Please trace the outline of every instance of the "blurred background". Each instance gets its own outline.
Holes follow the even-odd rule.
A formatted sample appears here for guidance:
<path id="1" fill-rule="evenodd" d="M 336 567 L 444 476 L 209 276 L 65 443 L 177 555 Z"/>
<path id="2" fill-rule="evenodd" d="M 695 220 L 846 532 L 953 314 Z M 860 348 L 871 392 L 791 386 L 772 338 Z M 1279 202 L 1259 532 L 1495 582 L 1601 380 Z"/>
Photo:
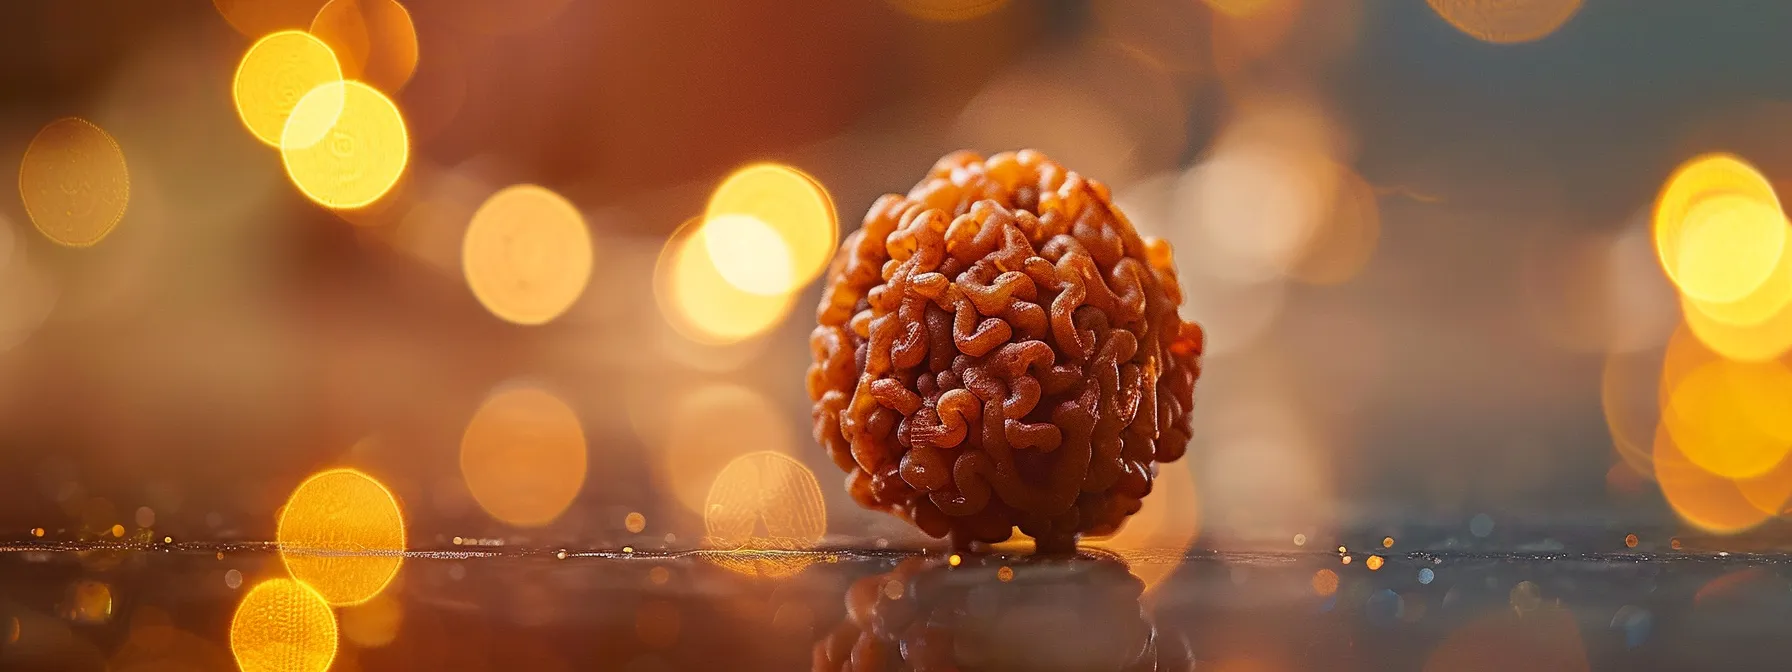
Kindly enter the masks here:
<path id="1" fill-rule="evenodd" d="M 817 478 L 827 544 L 871 548 L 925 541 L 898 521 L 854 507 L 811 433 L 803 379 L 821 261 L 879 194 L 905 191 L 945 152 L 1034 148 L 1109 186 L 1142 232 L 1173 241 L 1191 318 L 1210 333 L 1190 455 L 1175 466 L 1183 503 L 1162 512 L 1167 543 L 1226 549 L 1328 544 L 1345 530 L 1394 534 L 1413 525 L 1510 548 L 1557 533 L 1502 538 L 1507 529 L 1592 529 L 1587 546 L 1615 549 L 1628 531 L 1662 547 L 1671 533 L 1771 532 L 1792 488 L 1792 375 L 1786 368 L 1792 261 L 1775 191 L 1792 175 L 1792 6 L 1659 0 L 782 0 L 778 2 L 263 0 L 39 0 L 0 7 L 0 182 L 21 184 L 0 206 L 0 537 L 273 540 L 278 511 L 308 474 L 350 466 L 384 483 L 401 505 L 409 547 L 694 548 L 705 534 L 704 501 L 731 460 L 763 450 L 790 456 Z M 1680 211 L 1656 213 L 1680 166 L 1714 151 L 1741 158 L 1689 177 Z M 341 131 L 329 141 L 304 138 L 302 115 L 319 115 Z M 1697 208 L 1707 192 L 1752 200 L 1714 215 Z"/>

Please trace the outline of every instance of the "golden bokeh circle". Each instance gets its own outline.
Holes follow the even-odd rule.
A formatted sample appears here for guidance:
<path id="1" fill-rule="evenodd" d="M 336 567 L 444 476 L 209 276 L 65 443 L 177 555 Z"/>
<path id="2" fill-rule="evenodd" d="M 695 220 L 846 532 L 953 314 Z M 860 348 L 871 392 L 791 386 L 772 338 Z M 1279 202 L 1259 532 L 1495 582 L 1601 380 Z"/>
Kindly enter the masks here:
<path id="1" fill-rule="evenodd" d="M 743 216 L 761 223 L 782 240 L 788 255 L 788 272 L 766 272 L 763 267 L 767 260 L 762 255 L 767 245 L 740 246 L 738 238 L 724 238 L 702 235 L 710 258 L 726 281 L 754 294 L 779 295 L 793 291 L 818 276 L 832 259 L 838 240 L 837 217 L 831 197 L 819 181 L 795 168 L 776 163 L 758 163 L 741 168 L 723 180 L 711 194 L 703 218 L 706 224 L 727 216 Z"/>
<path id="2" fill-rule="evenodd" d="M 1781 462 L 1792 449 L 1792 415 L 1784 411 L 1792 406 L 1792 371 L 1777 361 L 1749 363 L 1714 358 L 1678 378 L 1661 418 L 1681 455 L 1701 469 L 1726 479 L 1742 479 L 1764 475 Z"/>
<path id="3" fill-rule="evenodd" d="M 1743 326 L 1724 323 L 1704 313 L 1690 297 L 1681 296 L 1682 317 L 1689 331 L 1710 350 L 1732 360 L 1751 362 L 1762 362 L 1778 359 L 1792 351 L 1792 305 L 1781 310 L 1761 323 Z"/>
<path id="4" fill-rule="evenodd" d="M 363 81 L 383 91 L 394 93 L 408 81 L 414 72 L 418 61 L 417 37 L 410 12 L 395 0 L 331 0 L 320 8 L 310 24 L 310 32 L 332 47 L 341 65 L 343 77 Z"/>
<path id="5" fill-rule="evenodd" d="M 393 102 L 385 95 L 361 81 L 345 81 L 323 84 L 305 94 L 294 107 L 279 139 L 285 170 L 295 186 L 313 201 L 333 209 L 351 209 L 371 205 L 395 186 L 408 164 L 410 147 L 404 119 Z"/>
<path id="6" fill-rule="evenodd" d="M 232 618 L 229 635 L 230 648 L 242 672 L 323 672 L 331 667 L 338 647 L 338 630 L 334 615 L 323 597 L 309 585 L 291 579 L 277 578 L 254 585 L 243 598 Z"/>
<path id="7" fill-rule="evenodd" d="M 280 147 L 285 126 L 295 107 L 306 95 L 322 85 L 342 81 L 342 70 L 336 54 L 324 41 L 304 31 L 286 30 L 267 35 L 256 41 L 243 55 L 233 76 L 232 97 L 239 117 L 254 136 L 267 145 Z"/>
<path id="8" fill-rule="evenodd" d="M 785 454 L 761 450 L 735 458 L 716 477 L 705 500 L 704 515 L 706 533 L 705 547 L 723 552 L 708 557 L 726 568 L 751 575 L 777 577 L 793 575 L 815 560 L 812 556 L 788 552 L 812 550 L 826 532 L 826 507 L 817 479 L 806 466 Z"/>
<path id="9" fill-rule="evenodd" d="M 1753 165 L 1731 154 L 1703 154 L 1684 163 L 1670 175 L 1657 198 L 1652 217 L 1652 228 L 1658 259 L 1664 271 L 1685 297 L 1717 303 L 1741 301 L 1774 275 L 1789 235 L 1777 196 L 1770 182 Z"/>
<path id="10" fill-rule="evenodd" d="M 736 458 L 756 450 L 770 450 L 788 453 L 795 445 L 796 435 L 786 418 L 764 394 L 751 387 L 728 383 L 709 383 L 679 395 L 666 410 L 669 419 L 664 445 L 657 452 L 661 456 L 660 473 L 674 498 L 692 512 L 701 514 L 715 477 Z"/>
<path id="11" fill-rule="evenodd" d="M 781 235 L 769 225 L 750 215 L 727 214 L 705 220 L 697 234 L 704 239 L 706 251 L 725 280 L 738 289 L 757 295 L 777 296 L 789 293 L 796 284 L 790 248 Z"/>
<path id="12" fill-rule="evenodd" d="M 106 131 L 83 119 L 69 117 L 50 122 L 36 134 L 28 145 L 20 166 L 19 190 L 26 213 L 39 231 L 54 242 L 71 247 L 84 247 L 96 244 L 112 231 L 124 215 L 130 199 L 130 178 L 124 155 L 118 144 Z"/>
<path id="13" fill-rule="evenodd" d="M 695 235 L 698 220 L 692 220 L 679 228 L 668 241 L 657 261 L 654 280 L 655 297 L 664 318 L 679 334 L 692 341 L 706 345 L 729 345 L 760 335 L 774 327 L 789 315 L 794 303 L 794 295 L 765 295 L 744 291 L 730 283 L 717 270 L 700 236 Z"/>
<path id="14" fill-rule="evenodd" d="M 527 184 L 510 186 L 492 195 L 474 214 L 462 242 L 462 268 L 469 287 L 481 304 L 501 319 L 523 325 L 545 324 L 564 313 L 584 292 L 593 268 L 591 237 L 584 221 L 576 207 L 552 191 L 536 185 Z"/>
<path id="15" fill-rule="evenodd" d="M 338 606 L 364 603 L 381 592 L 399 571 L 405 548 L 405 523 L 397 501 L 385 486 L 370 476 L 354 469 L 331 469 L 308 478 L 295 489 L 280 514 L 276 535 L 282 560 L 292 575 L 318 591 L 329 604 Z"/>
<path id="16" fill-rule="evenodd" d="M 460 447 L 460 468 L 467 487 L 480 506 L 495 518 L 518 527 L 538 527 L 552 522 L 568 507 L 581 490 L 587 475 L 587 442 L 576 413 L 555 395 L 536 387 L 517 387 L 496 392 L 480 407 L 466 427 Z"/>
<path id="17" fill-rule="evenodd" d="M 1512 44 L 1536 41 L 1553 33 L 1570 20 L 1581 8 L 1582 0 L 1427 0 L 1432 9 L 1441 17 L 1462 32 L 1483 41 L 1498 44 Z"/>
<path id="18" fill-rule="evenodd" d="M 1711 473 L 1691 462 L 1675 444 L 1664 424 L 1656 433 L 1652 455 L 1656 478 L 1665 499 L 1681 519 L 1705 531 L 1720 534 L 1732 534 L 1753 528 L 1769 518 L 1745 496 L 1734 481 Z"/>

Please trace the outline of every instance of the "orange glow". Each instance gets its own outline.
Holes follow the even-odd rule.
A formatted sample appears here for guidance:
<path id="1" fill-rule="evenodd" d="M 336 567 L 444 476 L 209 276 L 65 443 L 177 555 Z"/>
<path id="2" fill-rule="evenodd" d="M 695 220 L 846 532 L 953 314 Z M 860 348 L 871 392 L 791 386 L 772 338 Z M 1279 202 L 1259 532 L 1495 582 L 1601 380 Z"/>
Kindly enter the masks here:
<path id="1" fill-rule="evenodd" d="M 1377 571 L 1384 565 L 1385 561 L 1380 555 L 1370 555 L 1365 562 L 1365 566 L 1371 571 Z"/>
<path id="2" fill-rule="evenodd" d="M 1112 551 L 1128 564 L 1130 571 L 1143 582 L 1145 592 L 1151 591 L 1176 570 L 1200 532 L 1200 513 L 1194 478 L 1189 464 L 1181 462 L 1160 465 L 1151 496 L 1144 498 L 1139 512 L 1124 522 L 1120 530 L 1111 536 L 1084 540 L 1083 546 Z"/>
<path id="3" fill-rule="evenodd" d="M 310 24 L 310 32 L 331 47 L 340 61 L 343 78 L 360 80 L 390 94 L 395 92 L 408 81 L 415 69 L 418 58 L 417 36 L 408 10 L 394 0 L 331 0 L 320 8 Z"/>
<path id="4" fill-rule="evenodd" d="M 1680 452 L 1692 463 L 1718 477 L 1737 479 L 1762 475 L 1778 464 L 1792 448 L 1792 415 L 1784 411 L 1792 406 L 1792 372 L 1778 362 L 1751 364 L 1714 359 L 1699 366 L 1679 379 L 1663 412 L 1662 421 Z"/>
<path id="5" fill-rule="evenodd" d="M 340 628 L 343 638 L 362 648 L 378 648 L 389 644 L 396 638 L 404 619 L 404 610 L 398 599 L 386 592 L 362 604 L 342 608 Z"/>
<path id="6" fill-rule="evenodd" d="M 48 123 L 31 139 L 19 168 L 19 192 L 27 215 L 42 234 L 58 244 L 71 247 L 86 247 L 96 244 L 108 235 L 124 216 L 130 199 L 130 176 L 122 150 L 112 136 L 94 124 L 83 119 L 68 117 Z"/>
<path id="7" fill-rule="evenodd" d="M 519 527 L 545 526 L 560 516 L 580 492 L 587 475 L 587 443 L 577 414 L 552 393 L 533 387 L 519 387 L 497 392 L 487 399 L 468 424 L 461 441 L 460 468 L 469 491 L 482 508 L 497 519 Z"/>
<path id="8" fill-rule="evenodd" d="M 1749 529 L 1765 521 L 1769 517 L 1748 501 L 1733 481 L 1712 474 L 1694 464 L 1683 455 L 1664 427 L 1656 435 L 1653 458 L 1657 480 L 1668 503 L 1683 520 L 1705 531 L 1722 534 L 1731 534 Z"/>
<path id="9" fill-rule="evenodd" d="M 624 524 L 626 529 L 631 533 L 639 533 L 644 530 L 646 523 L 645 517 L 640 512 L 630 512 L 625 518 Z"/>
<path id="10" fill-rule="evenodd" d="M 75 583 L 70 587 L 63 613 L 64 617 L 77 623 L 92 624 L 105 623 L 111 619 L 114 609 L 113 598 L 110 588 L 104 583 L 91 580 L 82 580 Z"/>
<path id="11" fill-rule="evenodd" d="M 692 221 L 679 228 L 668 241 L 661 253 L 655 270 L 654 290 L 662 315 L 675 330 L 689 340 L 708 345 L 727 345 L 760 335 L 782 321 L 789 313 L 794 303 L 794 296 L 790 294 L 770 296 L 744 291 L 727 281 L 718 270 L 700 236 L 693 235 L 697 230 Z"/>
<path id="12" fill-rule="evenodd" d="M 1217 11 L 1232 17 L 1243 17 L 1252 15 L 1263 10 L 1278 0 L 1203 0 L 1207 5 Z"/>
<path id="13" fill-rule="evenodd" d="M 997 572 L 997 577 L 1000 582 L 1008 582 L 1012 580 L 1014 576 L 1014 570 L 1008 566 L 1001 566 Z"/>
<path id="14" fill-rule="evenodd" d="M 896 9 L 912 17 L 923 20 L 938 22 L 955 22 L 972 20 L 989 14 L 1005 6 L 1009 0 L 886 0 Z"/>
<path id="15" fill-rule="evenodd" d="M 795 435 L 786 418 L 764 395 L 754 389 L 740 385 L 716 383 L 702 386 L 679 396 L 671 405 L 665 445 L 658 452 L 661 457 L 660 475 L 678 501 L 693 513 L 703 513 L 705 500 L 719 473 L 736 458 L 755 450 L 768 450 L 790 454 L 795 444 Z"/>
<path id="16" fill-rule="evenodd" d="M 776 578 L 794 575 L 816 559 L 811 556 L 781 553 L 812 549 L 826 532 L 826 508 L 818 482 L 808 467 L 781 453 L 762 451 L 737 457 L 718 474 L 705 501 L 704 514 L 706 532 L 705 547 L 723 551 L 707 556 L 719 565 L 744 574 Z"/>
<path id="17" fill-rule="evenodd" d="M 1483 41 L 1498 44 L 1511 44 L 1535 41 L 1550 35 L 1571 19 L 1580 10 L 1581 0 L 1427 0 L 1438 15 L 1462 32 Z"/>
<path id="18" fill-rule="evenodd" d="M 255 138 L 270 146 L 279 147 L 285 126 L 295 107 L 304 96 L 317 88 L 343 79 L 341 67 L 335 52 L 323 41 L 303 31 L 285 30 L 261 37 L 243 55 L 233 76 L 232 95 L 238 116 Z"/>
<path id="19" fill-rule="evenodd" d="M 1730 359 L 1751 362 L 1762 362 L 1777 359 L 1792 351 L 1792 305 L 1782 310 L 1762 323 L 1746 326 L 1726 324 L 1710 317 L 1693 304 L 1693 298 L 1682 296 L 1682 315 L 1686 325 L 1706 347 Z"/>
<path id="20" fill-rule="evenodd" d="M 584 293 L 593 269 L 592 241 L 585 222 L 576 207 L 554 192 L 539 186 L 526 184 L 510 186 L 490 196 L 474 214 L 462 240 L 462 268 L 467 284 L 480 303 L 501 319 L 523 325 L 546 324 L 561 315 Z"/>
<path id="21" fill-rule="evenodd" d="M 1792 235 L 1786 235 L 1776 264 L 1771 274 L 1760 286 L 1739 300 L 1732 302 L 1715 302 L 1703 301 L 1689 297 L 1686 303 L 1703 315 L 1720 324 L 1742 327 L 1749 327 L 1763 324 L 1792 310 L 1792 271 Z"/>
<path id="22" fill-rule="evenodd" d="M 222 17 L 243 36 L 254 38 L 284 29 L 302 28 L 308 25 L 327 0 L 212 0 L 215 7 Z"/>
<path id="23" fill-rule="evenodd" d="M 1432 652 L 1423 668 L 1423 672 L 1510 672 L 1514 670 L 1533 672 L 1584 672 L 1589 669 L 1585 646 L 1572 612 L 1558 608 L 1544 608 L 1521 615 L 1510 609 L 1494 613 L 1472 622 L 1453 633 Z"/>
<path id="24" fill-rule="evenodd" d="M 232 620 L 229 634 L 230 648 L 242 672 L 325 672 L 334 660 L 338 644 L 338 630 L 335 618 L 323 597 L 310 587 L 297 581 L 282 578 L 269 580 L 256 585 L 245 595 Z"/>
<path id="25" fill-rule="evenodd" d="M 1624 540 L 1624 543 L 1627 548 L 1635 548 L 1639 542 L 1637 535 L 1633 534 L 1627 534 Z"/>
<path id="26" fill-rule="evenodd" d="M 405 548 L 404 518 L 396 501 L 386 487 L 367 474 L 351 469 L 332 469 L 317 474 L 302 482 L 294 491 L 280 513 L 276 535 L 282 560 L 294 577 L 315 589 L 330 604 L 339 606 L 363 603 L 383 591 L 400 569 Z"/>
<path id="27" fill-rule="evenodd" d="M 1653 214 L 1653 228 L 1658 257 L 1664 271 L 1686 297 L 1706 302 L 1731 303 L 1745 300 L 1774 275 L 1786 246 L 1788 227 L 1772 185 L 1754 166 L 1731 154 L 1706 154 L 1685 162 L 1669 177 L 1657 199 Z"/>
<path id="28" fill-rule="evenodd" d="M 355 80 L 323 84 L 306 93 L 292 109 L 281 134 L 279 143 L 286 172 L 294 185 L 311 200 L 331 209 L 355 209 L 372 204 L 394 188 L 409 162 L 409 141 L 403 117 L 390 99 L 369 85 Z"/>
<path id="29" fill-rule="evenodd" d="M 1335 594 L 1339 586 L 1339 575 L 1331 569 L 1321 569 L 1315 572 L 1311 580 L 1312 589 L 1315 594 L 1323 597 Z"/>
<path id="30" fill-rule="evenodd" d="M 837 246 L 837 221 L 831 197 L 817 180 L 789 166 L 765 163 L 746 166 L 724 179 L 711 195 L 698 233 L 713 264 L 725 281 L 748 293 L 778 297 L 805 285 L 825 269 Z"/>
<path id="31" fill-rule="evenodd" d="M 1306 242 L 1300 256 L 1291 269 L 1291 276 L 1309 284 L 1328 285 L 1343 283 L 1354 277 L 1371 259 L 1377 246 L 1380 233 L 1379 203 L 1373 188 L 1354 171 L 1338 164 L 1338 180 L 1329 213 Z"/>
<path id="32" fill-rule="evenodd" d="M 1656 427 L 1659 423 L 1662 397 L 1657 384 L 1662 372 L 1662 353 L 1649 352 L 1634 354 L 1611 353 L 1605 358 L 1601 380 L 1601 395 L 1602 409 L 1615 451 L 1626 466 L 1636 474 L 1649 479 L 1654 479 L 1651 455 Z"/>

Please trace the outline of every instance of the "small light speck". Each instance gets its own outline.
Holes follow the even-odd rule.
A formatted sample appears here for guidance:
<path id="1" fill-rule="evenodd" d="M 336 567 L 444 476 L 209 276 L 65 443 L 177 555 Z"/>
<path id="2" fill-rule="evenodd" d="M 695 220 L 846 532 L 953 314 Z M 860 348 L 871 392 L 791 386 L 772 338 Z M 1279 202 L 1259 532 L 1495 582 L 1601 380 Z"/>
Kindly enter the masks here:
<path id="1" fill-rule="evenodd" d="M 882 589 L 882 592 L 885 598 L 892 601 L 901 599 L 905 592 L 905 587 L 902 582 L 893 579 L 885 582 Z"/>
<path id="2" fill-rule="evenodd" d="M 1624 540 L 1625 546 L 1628 548 L 1634 548 L 1639 544 L 1639 539 L 1637 535 L 1633 533 L 1626 536 Z"/>
<path id="3" fill-rule="evenodd" d="M 1341 557 L 1342 564 L 1349 565 L 1352 561 L 1352 557 L 1348 555 L 1345 555 Z"/>
<path id="4" fill-rule="evenodd" d="M 1720 557 L 1727 557 L 1731 554 L 1730 553 L 1726 551 L 1721 551 L 1716 554 Z"/>
<path id="5" fill-rule="evenodd" d="M 172 536 L 165 536 L 163 540 L 164 544 L 169 544 L 173 543 Z"/>
<path id="6" fill-rule="evenodd" d="M 42 538 L 45 534 L 44 528 L 39 527 L 31 529 L 31 534 L 35 537 Z"/>
<path id="7" fill-rule="evenodd" d="M 1371 555 L 1366 559 L 1365 564 L 1368 569 L 1372 571 L 1378 571 L 1383 565 L 1385 561 L 1380 555 Z"/>
<path id="8" fill-rule="evenodd" d="M 459 536 L 455 536 L 452 540 L 453 544 L 458 546 L 463 544 L 463 538 Z"/>
<path id="9" fill-rule="evenodd" d="M 876 547 L 880 549 L 885 549 L 889 547 L 889 540 L 884 538 L 878 538 L 875 543 Z"/>
<path id="10" fill-rule="evenodd" d="M 1477 537 L 1484 538 L 1490 535 L 1494 528 L 1494 520 L 1488 514 L 1480 513 L 1473 517 L 1470 521 L 1469 525 L 1471 533 Z"/>
<path id="11" fill-rule="evenodd" d="M 565 560 L 567 557 L 567 552 L 564 550 L 560 550 L 556 555 L 557 559 L 561 560 Z"/>
<path id="12" fill-rule="evenodd" d="M 640 533 L 645 528 L 646 522 L 644 515 L 638 512 L 629 512 L 625 518 L 625 529 L 631 533 Z"/>
<path id="13" fill-rule="evenodd" d="M 631 554 L 635 552 L 632 546 L 623 546 L 622 552 L 626 554 Z"/>
<path id="14" fill-rule="evenodd" d="M 115 524 L 110 531 L 115 538 L 121 538 L 125 533 L 125 527 L 121 524 Z"/>
<path id="15" fill-rule="evenodd" d="M 948 564 L 953 567 L 959 566 L 962 562 L 961 556 L 955 553 L 950 555 L 948 559 Z"/>
<path id="16" fill-rule="evenodd" d="M 1293 539 L 1294 544 L 1298 547 L 1306 545 L 1307 539 L 1306 535 L 1297 533 Z"/>
<path id="17" fill-rule="evenodd" d="M 999 581 L 1004 582 L 1008 582 L 1012 580 L 1014 575 L 1014 570 L 1008 566 L 1004 566 L 998 569 L 997 574 Z"/>
<path id="18" fill-rule="evenodd" d="M 1390 548 L 1394 545 L 1395 541 L 1390 535 L 1389 537 L 1385 537 L 1382 541 L 1382 546 L 1385 548 Z"/>
<path id="19" fill-rule="evenodd" d="M 1348 552 L 1346 547 L 1342 545 L 1337 548 L 1337 553 L 1344 554 Z"/>
<path id="20" fill-rule="evenodd" d="M 221 550 L 215 554 L 216 559 L 220 561 L 224 559 L 224 554 Z"/>
<path id="21" fill-rule="evenodd" d="M 1682 550 L 1682 542 L 1677 538 L 1672 538 L 1670 541 L 1670 547 L 1674 550 Z"/>
<path id="22" fill-rule="evenodd" d="M 240 588 L 242 581 L 242 575 L 240 571 L 236 569 L 230 569 L 225 574 L 224 579 L 226 586 L 233 590 Z"/>
<path id="23" fill-rule="evenodd" d="M 1418 579 L 1421 584 L 1428 585 L 1432 583 L 1435 578 L 1435 572 L 1430 568 L 1421 568 L 1418 573 Z"/>

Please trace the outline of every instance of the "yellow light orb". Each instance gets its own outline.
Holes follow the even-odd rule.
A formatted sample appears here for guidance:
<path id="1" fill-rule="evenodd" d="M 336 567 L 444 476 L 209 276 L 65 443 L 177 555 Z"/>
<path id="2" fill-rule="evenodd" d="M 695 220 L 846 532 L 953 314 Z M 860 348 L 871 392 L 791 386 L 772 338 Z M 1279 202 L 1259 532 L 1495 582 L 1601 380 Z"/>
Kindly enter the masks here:
<path id="1" fill-rule="evenodd" d="M 1731 479 L 1747 478 L 1767 473 L 1792 450 L 1792 415 L 1784 411 L 1792 406 L 1792 373 L 1775 361 L 1754 365 L 1721 360 L 1706 362 L 1680 379 L 1661 418 L 1681 453 L 1694 464 L 1716 476 Z"/>
<path id="2" fill-rule="evenodd" d="M 756 220 L 781 239 L 788 254 L 787 271 L 767 271 L 764 266 L 772 261 L 758 256 L 775 247 L 767 242 L 763 233 L 728 236 L 704 236 L 706 250 L 724 279 L 754 294 L 777 295 L 791 292 L 818 276 L 832 259 L 837 243 L 837 219 L 831 197 L 817 180 L 794 168 L 778 164 L 763 163 L 746 166 L 726 178 L 713 192 L 704 213 L 704 230 L 725 216 L 736 215 Z M 732 228 L 737 232 L 752 228 L 735 219 Z"/>
<path id="3" fill-rule="evenodd" d="M 401 566 L 405 547 L 404 517 L 394 497 L 381 483 L 364 473 L 351 469 L 332 469 L 310 477 L 296 488 L 280 513 L 276 535 L 282 560 L 294 577 L 310 585 L 332 605 L 342 606 L 363 603 L 377 595 L 388 585 Z"/>
<path id="4" fill-rule="evenodd" d="M 1511 44 L 1535 41 L 1550 35 L 1572 18 L 1581 7 L 1582 0 L 1426 0 L 1437 14 L 1462 32 L 1485 42 L 1500 44 Z"/>
<path id="5" fill-rule="evenodd" d="M 566 509 L 581 490 L 587 474 L 587 446 L 579 418 L 564 402 L 549 392 L 535 387 L 518 387 L 497 392 L 485 401 L 467 426 L 461 442 L 460 468 L 468 489 L 482 508 L 495 518 L 519 527 L 540 527 L 553 521 Z"/>
<path id="6" fill-rule="evenodd" d="M 1680 450 L 1664 426 L 1656 435 L 1652 456 L 1657 481 L 1667 502 L 1683 520 L 1705 531 L 1720 534 L 1732 534 L 1755 527 L 1770 517 L 1746 498 L 1734 481 L 1711 473 L 1691 462 Z"/>
<path id="7" fill-rule="evenodd" d="M 687 223 L 669 239 L 658 260 L 655 275 L 655 295 L 663 316 L 676 331 L 687 339 L 706 345 L 727 345 L 760 335 L 782 321 L 790 313 L 795 297 L 790 294 L 771 296 L 747 292 L 728 282 L 718 271 L 693 223 Z"/>
<path id="8" fill-rule="evenodd" d="M 1725 323 L 1709 316 L 1693 303 L 1691 297 L 1681 296 L 1682 316 L 1689 331 L 1710 350 L 1732 360 L 1751 362 L 1763 362 L 1777 359 L 1792 351 L 1792 304 L 1760 323 L 1744 326 Z"/>
<path id="9" fill-rule="evenodd" d="M 231 621 L 229 637 L 230 648 L 242 672 L 325 672 L 333 662 L 338 646 L 338 632 L 335 618 L 324 598 L 311 587 L 292 579 L 278 578 L 257 584 L 244 596 Z"/>
<path id="10" fill-rule="evenodd" d="M 1780 255 L 1772 273 L 1756 289 L 1739 300 L 1728 302 L 1704 301 L 1687 297 L 1686 304 L 1712 321 L 1728 326 L 1746 328 L 1759 326 L 1772 320 L 1792 308 L 1792 235 L 1785 235 Z"/>
<path id="11" fill-rule="evenodd" d="M 403 117 L 390 99 L 367 84 L 355 80 L 324 84 L 306 93 L 295 106 L 280 137 L 281 156 L 290 180 L 310 199 L 332 209 L 350 209 L 368 206 L 390 191 L 402 175 L 409 160 L 409 143 Z"/>
<path id="12" fill-rule="evenodd" d="M 320 8 L 310 25 L 310 32 L 332 47 L 341 63 L 343 77 L 363 81 L 385 92 L 394 93 L 408 81 L 416 68 L 418 57 L 417 35 L 410 14 L 404 6 L 393 0 L 331 0 Z"/>
<path id="13" fill-rule="evenodd" d="M 705 240 L 705 247 L 721 276 L 737 288 L 750 293 L 768 296 L 778 296 L 790 291 L 795 284 L 790 251 L 782 237 L 768 225 L 753 216 L 729 214 L 705 220 L 698 233 Z"/>
<path id="14" fill-rule="evenodd" d="M 117 142 L 101 128 L 83 119 L 70 117 L 53 121 L 41 129 L 28 145 L 20 166 L 19 179 L 20 196 L 27 214 L 37 229 L 53 242 L 70 247 L 84 247 L 96 244 L 114 229 L 125 213 L 130 198 L 130 179 L 124 156 Z"/>
<path id="15" fill-rule="evenodd" d="M 794 575 L 816 559 L 811 556 L 780 552 L 812 550 L 826 532 L 826 506 L 816 478 L 806 466 L 781 453 L 762 451 L 737 457 L 718 474 L 705 501 L 705 547 L 724 552 L 708 556 L 718 564 L 741 573 L 774 578 Z"/>
<path id="16" fill-rule="evenodd" d="M 258 40 L 244 53 L 233 78 L 232 95 L 239 118 L 257 139 L 271 146 L 280 147 L 283 130 L 296 105 L 309 93 L 321 86 L 342 81 L 342 71 L 336 55 L 324 41 L 300 30 L 285 30 L 267 35 Z M 329 110 L 329 116 L 333 118 L 337 110 Z"/>
<path id="17" fill-rule="evenodd" d="M 1772 185 L 1754 166 L 1730 154 L 1706 154 L 1685 162 L 1669 177 L 1657 199 L 1653 215 L 1653 229 L 1658 257 L 1664 271 L 1685 296 L 1701 301 L 1723 303 L 1743 300 L 1773 276 L 1787 243 L 1788 228 Z"/>
<path id="18" fill-rule="evenodd" d="M 585 290 L 592 271 L 592 243 L 586 224 L 575 207 L 559 195 L 538 185 L 511 185 L 491 196 L 475 213 L 463 238 L 462 265 L 467 284 L 481 304 L 501 319 L 518 324 L 533 325 L 545 324 L 565 312 Z"/>
<path id="19" fill-rule="evenodd" d="M 660 473 L 675 498 L 693 513 L 703 513 L 705 500 L 718 474 L 736 458 L 756 450 L 770 450 L 789 453 L 795 444 L 795 432 L 783 414 L 759 391 L 742 385 L 711 383 L 679 396 L 666 408 L 670 419 L 664 445 L 656 452 L 661 456 Z"/>

